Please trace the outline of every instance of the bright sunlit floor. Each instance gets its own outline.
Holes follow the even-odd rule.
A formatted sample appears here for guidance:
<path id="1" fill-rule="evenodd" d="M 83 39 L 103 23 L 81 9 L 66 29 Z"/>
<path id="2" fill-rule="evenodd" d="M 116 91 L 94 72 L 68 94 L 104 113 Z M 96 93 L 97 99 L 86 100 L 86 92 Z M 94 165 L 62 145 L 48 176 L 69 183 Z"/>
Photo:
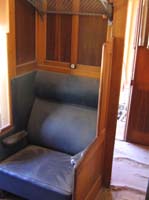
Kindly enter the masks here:
<path id="1" fill-rule="evenodd" d="M 138 145 L 127 143 L 122 141 L 116 140 L 115 145 L 114 155 L 113 162 L 112 178 L 111 183 L 111 188 L 109 189 L 104 189 L 102 193 L 98 196 L 96 200 L 145 200 L 146 193 L 148 181 L 149 179 L 149 147 L 146 147 Z"/>

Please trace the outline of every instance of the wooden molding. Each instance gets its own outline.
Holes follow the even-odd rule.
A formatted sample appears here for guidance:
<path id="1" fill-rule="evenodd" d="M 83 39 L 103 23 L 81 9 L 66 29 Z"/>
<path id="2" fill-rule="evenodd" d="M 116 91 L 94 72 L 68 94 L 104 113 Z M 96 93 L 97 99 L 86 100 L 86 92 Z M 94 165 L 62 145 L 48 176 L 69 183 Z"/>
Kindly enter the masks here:
<path id="1" fill-rule="evenodd" d="M 41 70 L 51 71 L 56 72 L 65 73 L 74 75 L 90 77 L 91 78 L 95 78 L 99 79 L 100 77 L 100 67 L 91 66 L 83 65 L 77 65 L 76 69 L 72 69 L 71 70 L 70 65 L 69 63 L 53 61 L 46 61 L 42 64 L 38 64 L 36 68 L 36 69 Z"/>
<path id="2" fill-rule="evenodd" d="M 100 190 L 102 186 L 103 165 L 104 145 L 104 138 L 101 137 L 97 137 L 90 147 L 89 147 L 84 156 L 82 160 L 76 168 L 75 175 L 75 190 L 73 195 L 74 197 L 74 199 L 80 200 L 84 199 L 85 200 L 90 200 L 94 199 Z"/>
<path id="3" fill-rule="evenodd" d="M 16 69 L 17 73 L 15 74 L 19 75 L 29 72 L 33 71 L 34 70 L 35 70 L 37 64 L 36 60 L 29 62 L 19 65 L 16 66 Z"/>
<path id="4" fill-rule="evenodd" d="M 73 15 L 72 18 L 72 33 L 71 48 L 71 63 L 73 64 L 77 64 L 78 60 L 78 48 L 79 32 L 79 16 L 77 15 Z M 73 9 L 76 13 L 79 9 L 80 3 L 80 0 L 73 0 Z"/>
<path id="5" fill-rule="evenodd" d="M 114 10 L 113 31 L 113 37 L 115 38 L 114 43 L 113 49 L 112 66 L 111 77 L 110 88 L 110 92 L 109 96 L 110 100 L 110 105 L 108 109 L 106 136 L 105 153 L 106 157 L 105 158 L 104 173 L 105 171 L 104 178 L 104 185 L 109 188 L 111 178 L 112 164 L 114 147 L 115 139 L 116 128 L 117 118 L 117 114 L 119 101 L 120 87 L 121 81 L 122 65 L 123 61 L 124 43 L 126 23 L 127 13 L 128 1 L 124 0 L 115 0 L 114 3 Z"/>
<path id="6" fill-rule="evenodd" d="M 46 61 L 46 31 L 47 27 L 46 29 L 47 23 L 47 15 L 44 15 L 41 19 L 41 15 L 40 17 L 39 15 L 36 11 L 36 56 L 37 62 L 38 64 L 42 64 L 44 61 L 45 59 Z"/>
<path id="7" fill-rule="evenodd" d="M 11 79 L 16 76 L 16 45 L 15 28 L 15 0 L 9 0 L 9 33 L 7 34 L 8 40 L 8 57 L 9 75 L 10 79 Z"/>
<path id="8" fill-rule="evenodd" d="M 101 71 L 101 75 L 99 93 L 99 103 L 98 101 L 99 106 L 97 106 L 101 109 L 99 109 L 98 118 L 99 119 L 97 123 L 97 134 L 99 135 L 102 133 L 104 136 L 105 138 L 105 134 L 107 129 L 107 124 L 108 110 L 110 107 L 110 89 L 112 69 L 112 65 L 113 47 L 114 39 L 111 39 L 111 41 L 106 42 L 103 47 L 102 64 Z"/>

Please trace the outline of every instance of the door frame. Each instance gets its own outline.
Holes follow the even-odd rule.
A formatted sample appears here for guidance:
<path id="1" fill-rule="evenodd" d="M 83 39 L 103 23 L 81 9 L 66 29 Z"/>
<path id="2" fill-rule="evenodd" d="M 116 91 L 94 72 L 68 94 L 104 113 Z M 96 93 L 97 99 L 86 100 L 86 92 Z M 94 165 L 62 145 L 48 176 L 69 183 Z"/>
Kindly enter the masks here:
<path id="1" fill-rule="evenodd" d="M 117 114 L 119 102 L 120 89 L 121 83 L 122 68 L 123 62 L 124 44 L 126 28 L 127 11 L 128 5 L 128 1 L 124 0 L 115 0 L 113 1 L 114 7 L 114 12 L 112 30 L 112 35 L 115 39 L 114 40 L 113 52 L 112 67 L 110 85 L 110 93 L 109 95 L 110 103 L 107 113 L 108 111 L 106 130 L 105 151 L 104 172 L 104 183 L 103 183 L 105 187 L 109 187 L 110 185 L 112 169 L 113 157 L 116 130 L 117 118 Z"/>
<path id="2" fill-rule="evenodd" d="M 130 120 L 132 99 L 134 86 L 135 76 L 136 66 L 138 50 L 139 46 L 143 46 L 145 41 L 145 32 L 147 21 L 146 22 L 147 17 L 143 16 L 146 15 L 147 15 L 146 8 L 144 6 L 144 0 L 140 0 L 139 3 L 138 14 L 136 24 L 136 35 L 134 43 L 135 52 L 134 57 L 133 63 L 132 76 L 130 88 L 130 93 L 128 105 L 128 111 L 126 124 L 125 128 L 124 139 L 126 142 L 130 142 L 129 135 L 129 122 Z M 144 11 L 145 8 L 145 13 Z M 145 19 L 143 18 L 145 17 Z"/>

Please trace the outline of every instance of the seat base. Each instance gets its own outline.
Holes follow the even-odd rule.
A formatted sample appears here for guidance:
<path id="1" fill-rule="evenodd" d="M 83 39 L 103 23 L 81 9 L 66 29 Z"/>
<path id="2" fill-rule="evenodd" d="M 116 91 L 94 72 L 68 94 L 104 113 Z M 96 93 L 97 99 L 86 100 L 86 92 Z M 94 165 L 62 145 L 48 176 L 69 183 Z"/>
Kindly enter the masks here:
<path id="1" fill-rule="evenodd" d="M 51 150 L 42 147 L 31 145 L 25 148 L 7 159 L 0 164 L 0 189 L 7 191 L 28 199 L 35 200 L 33 199 L 40 200 L 42 199 L 47 200 L 51 199 L 54 200 L 70 200 L 72 192 L 73 184 L 74 170 L 71 164 L 71 156 L 66 154 Z"/>

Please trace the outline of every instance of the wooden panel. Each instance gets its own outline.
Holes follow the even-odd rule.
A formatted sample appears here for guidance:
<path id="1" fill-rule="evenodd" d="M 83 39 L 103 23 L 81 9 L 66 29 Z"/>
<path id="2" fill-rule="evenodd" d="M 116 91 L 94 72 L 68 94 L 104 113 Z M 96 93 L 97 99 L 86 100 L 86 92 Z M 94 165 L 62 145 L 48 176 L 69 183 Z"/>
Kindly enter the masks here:
<path id="1" fill-rule="evenodd" d="M 124 42 L 125 34 L 126 23 L 127 11 L 128 1 L 124 0 L 114 0 L 114 10 L 113 31 L 113 35 L 115 39 L 114 42 L 113 53 L 112 62 L 112 66 L 110 88 L 110 92 L 109 96 L 110 100 L 110 105 L 108 109 L 107 123 L 105 151 L 105 156 L 106 154 L 105 160 L 105 164 L 104 168 L 105 170 L 104 183 L 106 187 L 109 187 L 111 178 L 112 163 L 115 139 L 116 126 L 117 120 L 117 115 L 119 99 L 120 88 L 123 59 Z"/>
<path id="2" fill-rule="evenodd" d="M 48 14 L 47 17 L 47 37 L 46 35 L 47 39 L 46 54 L 46 58 L 49 60 L 56 60 L 57 58 L 55 57 L 55 53 L 56 33 L 55 34 L 56 28 L 56 15 Z"/>
<path id="3" fill-rule="evenodd" d="M 110 106 L 110 87 L 111 79 L 112 65 L 113 47 L 114 39 L 111 39 L 111 41 L 106 42 L 103 47 L 103 55 L 102 59 L 101 74 L 100 84 L 99 97 L 99 106 L 98 106 L 100 109 L 99 116 L 99 120 L 97 125 L 98 135 L 102 133 L 100 132 L 104 133 L 104 129 L 106 132 L 107 126 L 107 122 L 108 110 Z"/>
<path id="4" fill-rule="evenodd" d="M 69 63 L 54 61 L 45 61 L 45 62 L 39 65 L 38 63 L 37 68 L 37 69 L 49 71 L 64 73 L 80 76 L 83 76 L 93 78 L 99 79 L 100 77 L 100 70 L 99 66 L 98 68 L 94 66 L 81 65 L 77 65 L 77 68 L 74 70 L 69 67 L 70 65 Z"/>
<path id="5" fill-rule="evenodd" d="M 17 65 L 17 75 L 21 75 L 25 73 L 33 71 L 36 67 L 37 64 L 36 61 L 32 61 L 32 62 L 25 63 L 20 65 Z"/>
<path id="6" fill-rule="evenodd" d="M 131 104 L 129 121 L 128 126 L 127 141 L 138 143 L 138 144 L 149 145 L 149 95 L 149 50 L 148 50 L 144 47 L 139 47 L 138 50 L 137 55 L 136 66 L 134 82 L 132 96 Z"/>
<path id="7" fill-rule="evenodd" d="M 16 0 L 15 2 L 16 10 L 15 14 L 16 28 L 16 61 L 17 65 L 33 60 L 35 60 L 35 11 L 34 7 L 32 7 L 30 3 L 29 3 L 25 0 Z"/>
<path id="8" fill-rule="evenodd" d="M 78 37 L 79 33 L 78 35 L 79 31 L 79 16 L 77 15 L 73 15 L 72 18 L 72 34 L 71 38 L 72 36 L 71 47 L 71 63 L 73 64 L 77 64 L 78 60 L 78 39 L 79 39 Z M 80 0 L 73 0 L 73 11 L 77 11 L 76 12 L 79 10 L 80 6 Z"/>
<path id="9" fill-rule="evenodd" d="M 71 41 L 72 25 L 72 16 L 66 15 L 62 15 L 61 18 L 61 61 L 64 62 L 70 62 L 71 46 Z"/>
<path id="10" fill-rule="evenodd" d="M 135 81 L 135 85 L 136 83 L 138 87 L 143 89 L 144 90 L 149 90 L 149 50 L 147 50 L 147 49 L 143 47 L 139 47 L 137 55 L 136 71 L 135 75 L 136 73 Z"/>
<path id="11" fill-rule="evenodd" d="M 45 15 L 41 18 L 37 12 L 36 13 L 36 54 L 37 62 L 38 64 L 42 64 L 46 59 L 46 35 L 47 15 Z"/>
<path id="12" fill-rule="evenodd" d="M 104 145 L 104 138 L 98 137 L 92 145 L 90 146 L 83 159 L 77 167 L 76 169 L 75 176 L 75 184 L 74 199 L 79 200 L 91 200 L 95 199 L 96 195 L 97 195 L 101 188 L 102 182 L 103 169 L 103 165 Z"/>
<path id="13" fill-rule="evenodd" d="M 130 121 L 132 123 L 131 125 L 133 129 L 139 132 L 139 131 L 143 133 L 147 133 L 149 135 L 149 102 L 149 91 L 145 91 L 137 88 L 135 88 L 133 92 L 132 102 L 131 107 L 132 105 Z M 143 143 L 143 141 L 139 141 L 141 140 L 138 138 L 139 142 Z"/>
<path id="14" fill-rule="evenodd" d="M 48 14 L 47 17 L 47 40 L 46 55 L 46 59 L 49 60 L 53 60 L 65 62 L 70 62 L 71 46 L 71 41 L 72 21 L 72 17 L 68 15 L 60 15 Z"/>
<path id="15" fill-rule="evenodd" d="M 96 66 L 101 66 L 102 47 L 102 46 L 106 40 L 107 28 L 107 20 L 105 20 L 101 17 L 87 16 L 82 16 L 80 17 L 79 34 L 79 43 L 78 62 L 80 64 Z"/>
<path id="16" fill-rule="evenodd" d="M 16 76 L 16 48 L 15 27 L 15 0 L 9 0 L 9 25 L 8 42 L 8 62 L 9 70 L 8 68 L 9 76 L 10 80 Z"/>

